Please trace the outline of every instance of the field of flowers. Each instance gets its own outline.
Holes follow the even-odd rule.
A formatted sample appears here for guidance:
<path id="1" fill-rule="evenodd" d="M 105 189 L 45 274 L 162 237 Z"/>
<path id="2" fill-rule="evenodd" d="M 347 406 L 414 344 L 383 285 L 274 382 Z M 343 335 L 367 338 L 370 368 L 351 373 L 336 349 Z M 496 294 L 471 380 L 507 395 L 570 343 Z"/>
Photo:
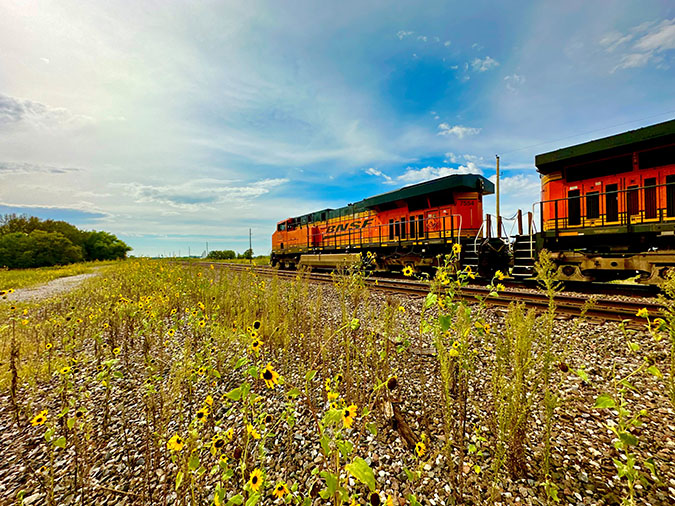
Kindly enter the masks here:
<path id="1" fill-rule="evenodd" d="M 158 261 L 128 261 L 108 266 L 73 292 L 36 303 L 0 302 L 0 446 L 0 496 L 2 504 L 179 504 L 183 505 L 340 504 L 672 504 L 675 500 L 675 303 L 675 281 L 668 282 L 664 315 L 645 315 L 645 328 L 557 319 L 553 302 L 546 314 L 536 315 L 519 306 L 496 312 L 480 301 L 470 305 L 455 297 L 473 274 L 453 270 L 452 259 L 432 279 L 429 295 L 421 300 L 369 292 L 364 283 L 366 271 L 357 266 L 334 278 L 333 286 L 312 285 L 300 273 L 294 281 L 260 278 L 256 273 Z M 539 278 L 551 297 L 557 291 L 546 256 L 539 263 Z M 491 296 L 499 296 L 499 272 Z"/>

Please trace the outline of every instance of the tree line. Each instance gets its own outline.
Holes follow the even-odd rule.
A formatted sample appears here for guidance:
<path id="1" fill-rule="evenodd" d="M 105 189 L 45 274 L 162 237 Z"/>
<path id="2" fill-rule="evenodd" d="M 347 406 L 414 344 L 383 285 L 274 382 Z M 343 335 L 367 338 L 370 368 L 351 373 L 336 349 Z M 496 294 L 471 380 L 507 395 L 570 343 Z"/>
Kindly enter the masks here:
<path id="1" fill-rule="evenodd" d="M 9 214 L 0 217 L 0 267 L 17 268 L 28 268 L 70 264 L 76 262 L 100 260 L 111 260 L 125 258 L 130 247 L 114 235 L 103 231 L 84 231 L 64 221 L 42 220 L 33 216 Z"/>
<path id="2" fill-rule="evenodd" d="M 213 250 L 208 253 L 207 258 L 217 260 L 242 259 L 253 259 L 253 249 L 247 249 L 244 253 L 238 254 L 232 250 Z"/>

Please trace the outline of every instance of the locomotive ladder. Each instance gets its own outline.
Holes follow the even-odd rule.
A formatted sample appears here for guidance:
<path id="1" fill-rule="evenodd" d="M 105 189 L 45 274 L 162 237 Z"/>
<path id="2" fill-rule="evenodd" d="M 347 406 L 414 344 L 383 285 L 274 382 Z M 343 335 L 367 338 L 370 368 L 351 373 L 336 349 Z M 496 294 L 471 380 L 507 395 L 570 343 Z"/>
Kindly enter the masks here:
<path id="1" fill-rule="evenodd" d="M 513 244 L 513 255 L 514 263 L 511 274 L 515 278 L 528 278 L 534 276 L 534 265 L 535 261 L 530 251 L 535 251 L 534 237 L 527 235 L 517 235 Z"/>

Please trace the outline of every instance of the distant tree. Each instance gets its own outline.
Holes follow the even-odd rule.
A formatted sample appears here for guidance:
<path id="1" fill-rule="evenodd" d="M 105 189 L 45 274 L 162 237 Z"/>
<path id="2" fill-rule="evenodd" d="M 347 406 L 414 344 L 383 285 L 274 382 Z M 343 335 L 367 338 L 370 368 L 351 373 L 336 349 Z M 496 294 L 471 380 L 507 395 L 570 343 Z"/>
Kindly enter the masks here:
<path id="1" fill-rule="evenodd" d="M 0 266 L 12 268 L 27 268 L 69 264 L 83 260 L 82 249 L 74 244 L 63 235 L 57 232 L 47 232 L 40 230 L 35 230 L 28 234 L 21 232 L 14 232 L 0 236 Z"/>
<path id="2" fill-rule="evenodd" d="M 238 258 L 243 259 L 252 259 L 253 257 L 253 250 L 251 249 L 247 249 L 247 250 L 238 256 Z"/>
<path id="3" fill-rule="evenodd" d="M 214 250 L 209 252 L 207 256 L 208 259 L 221 260 L 227 260 L 236 258 L 236 253 L 232 250 Z"/>
<path id="4" fill-rule="evenodd" d="M 125 258 L 127 252 L 132 249 L 114 235 L 103 231 L 84 232 L 85 235 L 84 244 L 85 259 L 90 261 L 93 260 L 111 260 Z"/>

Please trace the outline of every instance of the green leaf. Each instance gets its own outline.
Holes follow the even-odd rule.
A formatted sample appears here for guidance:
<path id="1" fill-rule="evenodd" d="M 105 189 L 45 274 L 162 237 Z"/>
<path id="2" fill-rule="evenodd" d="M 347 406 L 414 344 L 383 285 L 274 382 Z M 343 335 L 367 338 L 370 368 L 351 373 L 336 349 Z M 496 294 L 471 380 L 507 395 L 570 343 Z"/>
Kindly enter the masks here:
<path id="1" fill-rule="evenodd" d="M 610 396 L 606 394 L 601 394 L 596 400 L 594 407 L 595 409 L 614 408 L 615 406 L 615 402 Z"/>
<path id="2" fill-rule="evenodd" d="M 289 391 L 287 395 L 291 398 L 297 398 L 300 394 L 301 396 L 301 391 L 296 387 L 295 387 Z"/>
<path id="3" fill-rule="evenodd" d="M 450 327 L 452 322 L 452 315 L 441 315 L 438 320 L 440 325 L 441 331 L 443 332 L 447 331 Z"/>
<path id="4" fill-rule="evenodd" d="M 330 455 L 331 451 L 330 444 L 330 438 L 324 433 L 321 438 L 320 440 L 320 444 L 324 453 L 326 456 Z"/>
<path id="5" fill-rule="evenodd" d="M 338 484 L 338 480 L 336 475 L 327 471 L 321 471 L 320 475 L 326 483 L 328 493 L 328 497 L 332 496 L 336 492 Z"/>
<path id="6" fill-rule="evenodd" d="M 345 466 L 346 470 L 362 483 L 366 485 L 372 493 L 374 491 L 376 486 L 374 474 L 372 470 L 366 461 L 359 457 L 356 457 L 352 463 Z"/>
<path id="7" fill-rule="evenodd" d="M 619 432 L 619 437 L 623 443 L 627 445 L 634 446 L 638 444 L 638 439 L 628 431 L 624 431 L 626 432 Z"/>
<path id="8" fill-rule="evenodd" d="M 408 499 L 410 506 L 421 506 L 421 503 L 419 503 L 415 495 L 411 494 L 410 494 L 407 499 Z"/>
<path id="9" fill-rule="evenodd" d="M 247 371 L 247 372 L 251 377 L 256 378 L 258 377 L 258 367 L 256 366 L 250 366 Z"/>
<path id="10" fill-rule="evenodd" d="M 238 494 L 230 498 L 226 504 L 226 506 L 230 506 L 239 505 L 243 504 L 244 500 L 244 497 L 240 494 Z"/>
<path id="11" fill-rule="evenodd" d="M 67 427 L 72 430 L 75 424 L 75 418 L 69 418 L 67 421 Z"/>
<path id="12" fill-rule="evenodd" d="M 199 467 L 200 463 L 199 455 L 197 453 L 193 453 L 190 458 L 188 462 L 188 466 L 190 471 L 193 471 Z"/>
<path id="13" fill-rule="evenodd" d="M 348 458 L 351 453 L 353 449 L 353 445 L 350 441 L 344 440 L 345 441 L 340 440 L 336 440 L 336 444 L 341 453 L 344 458 Z"/>
<path id="14" fill-rule="evenodd" d="M 640 349 L 640 348 L 639 344 L 632 342 L 628 342 L 628 345 L 631 351 L 636 352 Z"/>
<path id="15" fill-rule="evenodd" d="M 261 495 L 257 493 L 253 493 L 246 502 L 245 506 L 253 506 L 259 502 Z"/>
<path id="16" fill-rule="evenodd" d="M 370 422 L 366 424 L 366 428 L 372 435 L 376 436 L 378 431 L 377 426 L 378 425 L 374 422 Z"/>
<path id="17" fill-rule="evenodd" d="M 53 442 L 54 446 L 62 448 L 65 448 L 66 446 L 66 439 L 64 436 L 60 436 Z"/>
<path id="18" fill-rule="evenodd" d="M 350 323 L 350 327 L 352 331 L 355 331 L 359 329 L 360 327 L 360 320 L 357 318 L 353 318 Z"/>
<path id="19" fill-rule="evenodd" d="M 647 369 L 647 371 L 658 378 L 663 378 L 663 376 L 660 370 L 654 364 Z"/>
<path id="20" fill-rule="evenodd" d="M 178 490 L 180 486 L 182 483 L 184 477 L 184 473 L 181 471 L 179 471 L 176 476 L 175 486 L 175 490 Z"/>
<path id="21" fill-rule="evenodd" d="M 309 372 L 308 370 L 305 376 L 305 379 L 307 382 L 312 380 L 316 375 L 317 371 L 315 370 L 310 370 Z"/>
<path id="22" fill-rule="evenodd" d="M 241 357 L 236 363 L 234 367 L 234 369 L 237 369 L 241 367 L 247 363 L 248 362 L 248 358 L 246 357 Z M 242 503 L 237 503 L 240 504 Z"/>
<path id="23" fill-rule="evenodd" d="M 477 450 L 477 448 L 475 444 L 472 443 L 468 445 L 468 452 L 471 454 L 475 453 Z"/>
<path id="24" fill-rule="evenodd" d="M 577 369 L 579 370 L 574 370 L 574 371 L 583 381 L 588 383 L 589 382 L 589 378 L 587 374 L 584 369 Z"/>
<path id="25" fill-rule="evenodd" d="M 226 397 L 233 401 L 237 401 L 241 399 L 241 388 L 239 387 L 234 389 L 229 392 L 225 393 Z"/>
<path id="26" fill-rule="evenodd" d="M 432 293 L 428 293 L 425 299 L 424 306 L 425 310 L 426 309 L 436 304 L 437 300 L 437 295 Z"/>

